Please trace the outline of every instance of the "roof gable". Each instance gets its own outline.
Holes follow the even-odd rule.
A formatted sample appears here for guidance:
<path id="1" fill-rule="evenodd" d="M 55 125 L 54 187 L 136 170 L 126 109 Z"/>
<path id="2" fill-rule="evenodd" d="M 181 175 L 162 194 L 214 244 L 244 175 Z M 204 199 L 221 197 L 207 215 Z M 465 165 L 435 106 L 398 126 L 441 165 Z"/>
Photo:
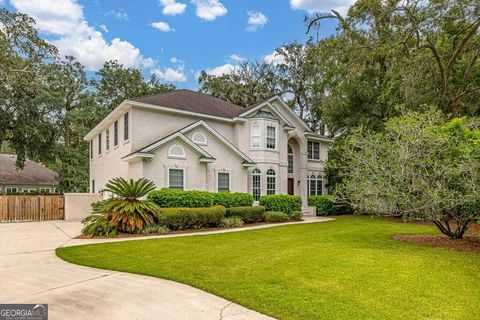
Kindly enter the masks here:
<path id="1" fill-rule="evenodd" d="M 22 170 L 17 170 L 16 165 L 16 161 L 17 157 L 14 155 L 0 154 L 0 183 L 4 184 L 37 185 L 58 185 L 58 174 L 55 172 L 37 163 L 27 159 Z"/>

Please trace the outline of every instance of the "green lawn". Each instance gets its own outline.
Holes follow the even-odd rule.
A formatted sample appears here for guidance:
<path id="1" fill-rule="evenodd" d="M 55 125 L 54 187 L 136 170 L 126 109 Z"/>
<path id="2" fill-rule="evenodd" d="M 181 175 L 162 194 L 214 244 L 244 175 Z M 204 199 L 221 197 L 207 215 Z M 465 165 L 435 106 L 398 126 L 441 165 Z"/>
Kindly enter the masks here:
<path id="1" fill-rule="evenodd" d="M 444 249 L 412 245 L 391 240 L 392 235 L 398 233 L 435 233 L 435 228 L 382 221 L 365 217 L 349 217 L 330 222 L 284 226 L 260 230 L 214 235 L 123 242 L 82 246 L 56 249 L 58 256 L 67 261 L 88 266 L 148 275 L 173 280 L 191 285 L 271 316 L 282 319 L 478 319 L 480 310 L 480 255 Z"/>

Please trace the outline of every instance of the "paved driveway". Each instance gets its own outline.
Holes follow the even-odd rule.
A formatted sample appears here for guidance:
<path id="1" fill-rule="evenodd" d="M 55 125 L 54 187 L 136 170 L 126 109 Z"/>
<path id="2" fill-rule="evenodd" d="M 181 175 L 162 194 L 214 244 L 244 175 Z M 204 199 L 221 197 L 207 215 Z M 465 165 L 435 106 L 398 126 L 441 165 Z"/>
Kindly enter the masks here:
<path id="1" fill-rule="evenodd" d="M 77 222 L 53 221 L 44 222 L 14 223 L 0 223 L 0 303 L 49 303 L 49 319 L 201 319 L 268 319 L 268 317 L 192 287 L 174 282 L 150 277 L 100 270 L 66 263 L 55 255 L 54 249 L 71 242 L 71 238 L 79 234 L 82 225 Z"/>

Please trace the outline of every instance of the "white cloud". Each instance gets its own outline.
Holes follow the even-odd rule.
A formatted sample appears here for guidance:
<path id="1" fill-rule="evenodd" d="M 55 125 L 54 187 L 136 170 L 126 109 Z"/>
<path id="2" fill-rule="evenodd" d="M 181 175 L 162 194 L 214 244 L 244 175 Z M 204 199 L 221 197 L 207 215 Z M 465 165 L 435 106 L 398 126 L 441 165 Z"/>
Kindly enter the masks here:
<path id="1" fill-rule="evenodd" d="M 231 74 L 235 69 L 235 65 L 231 64 L 232 63 L 228 63 L 223 65 L 205 70 L 206 73 L 210 75 L 217 76 L 217 77 L 220 76 L 228 74 Z"/>
<path id="2" fill-rule="evenodd" d="M 105 15 L 109 16 L 113 16 L 117 19 L 123 21 L 128 21 L 129 19 L 128 15 L 125 10 L 120 8 L 120 9 L 115 10 L 111 10 L 105 13 Z"/>
<path id="3" fill-rule="evenodd" d="M 139 49 L 129 42 L 116 38 L 109 42 L 104 39 L 103 34 L 88 23 L 84 18 L 83 10 L 82 6 L 78 4 L 76 0 L 44 0 L 40 1 L 22 0 L 9 0 L 13 7 L 19 11 L 30 15 L 36 20 L 38 28 L 40 32 L 57 36 L 57 38 L 49 41 L 54 45 L 58 47 L 59 51 L 62 55 L 71 55 L 76 57 L 81 63 L 85 65 L 86 70 L 93 71 L 98 70 L 103 64 L 106 61 L 115 59 L 127 67 L 152 67 L 155 63 L 153 59 L 142 57 Z"/>
<path id="4" fill-rule="evenodd" d="M 315 0 L 290 0 L 291 7 L 295 9 L 299 9 L 308 11 L 310 13 L 320 12 L 325 13 L 330 13 L 332 9 L 337 11 L 344 15 L 346 14 L 350 6 L 354 4 L 356 0 L 321 0 L 323 1 Z"/>
<path id="5" fill-rule="evenodd" d="M 212 21 L 221 16 L 225 15 L 228 11 L 226 7 L 218 0 L 193 0 L 191 1 L 196 7 L 196 15 L 200 18 L 207 21 Z"/>
<path id="6" fill-rule="evenodd" d="M 98 25 L 99 28 L 106 33 L 108 33 L 108 29 L 106 25 L 105 24 L 102 24 Z"/>
<path id="7" fill-rule="evenodd" d="M 167 24 L 169 23 L 163 22 L 155 22 L 150 24 L 153 28 L 157 29 L 163 32 L 172 32 L 176 30 L 172 28 Z"/>
<path id="8" fill-rule="evenodd" d="M 230 59 L 235 62 L 240 62 L 246 60 L 245 58 L 235 54 L 231 54 L 233 55 L 230 55 Z"/>
<path id="9" fill-rule="evenodd" d="M 187 77 L 184 73 L 183 67 L 182 66 L 177 69 L 176 70 L 171 68 L 157 69 L 153 69 L 152 73 L 162 80 L 170 82 L 185 82 L 187 81 Z"/>
<path id="10" fill-rule="evenodd" d="M 285 63 L 285 58 L 276 51 L 275 51 L 270 54 L 264 56 L 263 59 L 264 61 L 273 65 L 277 65 L 280 64 Z"/>
<path id="11" fill-rule="evenodd" d="M 177 15 L 185 13 L 186 5 L 187 4 L 176 2 L 176 0 L 160 0 L 160 3 L 163 7 L 162 13 L 165 15 Z"/>
<path id="12" fill-rule="evenodd" d="M 262 27 L 268 22 L 268 18 L 261 12 L 250 11 L 246 14 L 248 14 L 248 25 L 246 29 L 249 32 L 254 32 L 258 30 L 258 28 Z"/>
<path id="13" fill-rule="evenodd" d="M 175 57 L 172 57 L 168 60 L 172 63 L 177 63 L 178 61 L 179 60 Z"/>

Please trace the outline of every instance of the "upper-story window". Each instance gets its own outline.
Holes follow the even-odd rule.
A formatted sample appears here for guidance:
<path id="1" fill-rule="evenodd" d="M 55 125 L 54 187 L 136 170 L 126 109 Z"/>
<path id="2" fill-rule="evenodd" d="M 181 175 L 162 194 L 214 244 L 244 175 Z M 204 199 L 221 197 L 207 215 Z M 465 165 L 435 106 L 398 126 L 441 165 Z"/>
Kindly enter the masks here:
<path id="1" fill-rule="evenodd" d="M 193 136 L 193 142 L 200 145 L 206 145 L 207 143 L 207 139 L 205 135 L 201 132 L 196 132 Z"/>
<path id="2" fill-rule="evenodd" d="M 110 133 L 109 129 L 106 129 L 106 150 L 107 152 L 110 148 L 110 136 L 109 132 Z"/>
<path id="3" fill-rule="evenodd" d="M 185 158 L 185 151 L 183 147 L 179 145 L 173 145 L 169 148 L 168 155 L 169 157 L 180 158 Z"/>
<path id="4" fill-rule="evenodd" d="M 128 112 L 124 114 L 124 141 L 128 140 L 129 138 L 129 116 L 128 118 L 129 113 Z"/>
<path id="5" fill-rule="evenodd" d="M 267 126 L 266 128 L 267 133 L 266 138 L 266 148 L 269 149 L 275 149 L 276 147 L 276 128 L 273 126 Z"/>
<path id="6" fill-rule="evenodd" d="M 289 144 L 288 147 L 288 154 L 287 152 L 288 160 L 288 173 L 290 174 L 294 172 L 293 167 L 293 150 L 291 146 Z"/>
<path id="7" fill-rule="evenodd" d="M 254 148 L 260 148 L 261 146 L 261 129 L 260 125 L 256 124 L 253 124 L 251 127 L 251 147 Z"/>
<path id="8" fill-rule="evenodd" d="M 103 134 L 99 133 L 98 138 L 98 154 L 100 155 L 102 152 L 102 135 Z"/>
<path id="9" fill-rule="evenodd" d="M 315 141 L 308 141 L 307 152 L 308 150 L 308 159 L 311 160 L 320 160 L 320 143 Z"/>
<path id="10" fill-rule="evenodd" d="M 93 140 L 90 140 L 90 159 L 93 159 Z"/>
<path id="11" fill-rule="evenodd" d="M 118 121 L 117 119 L 114 123 L 114 146 L 117 146 L 118 144 Z"/>

